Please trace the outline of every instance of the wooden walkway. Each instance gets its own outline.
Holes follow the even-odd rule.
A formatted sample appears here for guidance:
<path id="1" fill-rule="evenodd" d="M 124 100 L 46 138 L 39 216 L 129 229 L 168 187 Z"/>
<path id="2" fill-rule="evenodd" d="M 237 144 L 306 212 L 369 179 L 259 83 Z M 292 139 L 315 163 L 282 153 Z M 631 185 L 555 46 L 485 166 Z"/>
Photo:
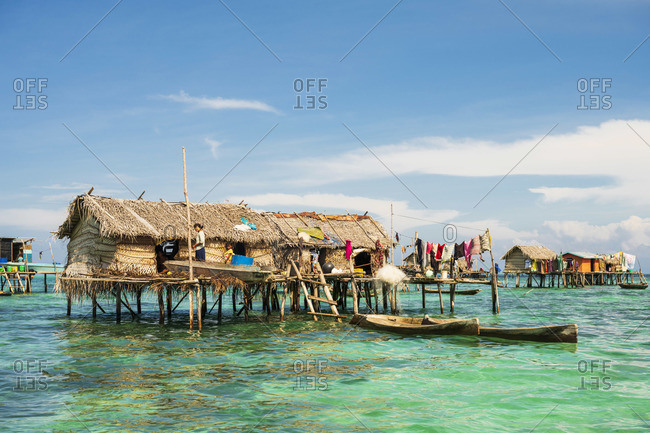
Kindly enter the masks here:
<path id="1" fill-rule="evenodd" d="M 561 287 L 566 288 L 572 287 L 601 286 L 616 286 L 621 283 L 631 283 L 636 282 L 635 278 L 642 282 L 643 278 L 641 272 L 590 272 L 586 273 L 570 271 L 560 271 L 544 273 L 540 272 L 504 270 L 504 286 L 508 287 L 510 276 L 514 276 L 514 287 L 543 288 Z"/>

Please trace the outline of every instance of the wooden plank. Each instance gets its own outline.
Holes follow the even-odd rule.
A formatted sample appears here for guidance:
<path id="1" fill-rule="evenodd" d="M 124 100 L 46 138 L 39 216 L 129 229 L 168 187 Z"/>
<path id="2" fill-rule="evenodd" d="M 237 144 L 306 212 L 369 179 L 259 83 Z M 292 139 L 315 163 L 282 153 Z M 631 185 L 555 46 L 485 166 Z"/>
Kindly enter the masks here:
<path id="1" fill-rule="evenodd" d="M 335 301 L 331 301 L 325 298 L 318 297 L 316 296 L 310 295 L 309 298 L 313 300 L 318 300 L 316 301 L 327 303 L 331 305 L 337 305 L 337 302 Z"/>
<path id="2" fill-rule="evenodd" d="M 339 319 L 343 318 L 347 318 L 347 316 L 340 315 L 329 313 L 310 312 L 306 313 L 309 314 L 314 315 L 314 318 L 316 318 L 316 316 L 320 316 L 335 317 Z"/>

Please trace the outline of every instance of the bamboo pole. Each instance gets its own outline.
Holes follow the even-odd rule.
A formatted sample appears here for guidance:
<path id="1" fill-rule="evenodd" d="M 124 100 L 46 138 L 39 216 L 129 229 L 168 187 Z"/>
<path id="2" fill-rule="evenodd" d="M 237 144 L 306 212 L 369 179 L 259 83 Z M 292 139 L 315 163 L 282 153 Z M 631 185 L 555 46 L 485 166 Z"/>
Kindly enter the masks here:
<path id="1" fill-rule="evenodd" d="M 187 237 L 188 249 L 189 277 L 189 280 L 194 280 L 192 257 L 192 242 L 191 244 L 192 235 L 191 231 L 192 229 L 190 209 L 190 204 L 188 195 L 187 182 L 186 153 L 185 147 L 182 148 L 183 162 L 184 197 L 185 197 L 188 231 Z M 193 327 L 193 287 L 189 287 L 189 306 L 190 326 L 191 330 Z"/>
<path id="2" fill-rule="evenodd" d="M 394 264 L 394 246 L 393 241 L 394 237 L 393 232 L 393 204 L 391 201 L 390 208 L 390 212 L 391 216 L 390 221 L 390 256 L 391 264 L 395 265 Z"/>

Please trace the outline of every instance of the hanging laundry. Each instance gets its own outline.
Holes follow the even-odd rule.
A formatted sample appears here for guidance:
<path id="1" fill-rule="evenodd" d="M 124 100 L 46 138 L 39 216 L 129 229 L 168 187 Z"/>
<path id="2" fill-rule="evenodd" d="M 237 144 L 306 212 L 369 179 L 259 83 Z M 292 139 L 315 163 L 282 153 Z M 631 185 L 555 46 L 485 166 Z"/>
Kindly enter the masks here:
<path id="1" fill-rule="evenodd" d="M 443 251 L 445 247 L 445 244 L 438 244 L 436 252 L 435 257 L 437 260 L 441 260 L 442 259 Z"/>
<path id="2" fill-rule="evenodd" d="M 433 244 L 432 244 L 428 242 L 426 244 L 426 254 L 429 255 L 430 255 L 431 252 L 433 247 Z"/>
<path id="3" fill-rule="evenodd" d="M 422 239 L 417 239 L 415 243 L 415 248 L 417 264 L 421 266 L 423 270 L 424 269 L 426 260 L 425 253 L 425 245 Z"/>
<path id="4" fill-rule="evenodd" d="M 350 260 L 351 259 L 352 249 L 351 241 L 350 240 L 346 240 L 346 251 L 345 256 L 346 260 Z"/>
<path id="5" fill-rule="evenodd" d="M 629 254 L 624 254 L 625 260 L 625 264 L 628 270 L 632 271 L 630 270 L 634 269 L 635 266 L 636 256 Z"/>
<path id="6" fill-rule="evenodd" d="M 491 237 L 488 229 L 486 232 L 482 235 L 480 235 L 480 237 L 481 253 L 485 251 L 490 251 L 491 249 L 492 242 L 491 241 Z"/>
<path id="7" fill-rule="evenodd" d="M 471 245 L 470 254 L 473 255 L 482 253 L 481 249 L 480 236 L 475 236 L 471 241 Z"/>
<path id="8" fill-rule="evenodd" d="M 469 270 L 470 266 L 471 250 L 472 241 L 470 240 L 468 241 L 464 241 L 464 256 Z"/>
<path id="9" fill-rule="evenodd" d="M 396 242 L 398 243 L 400 242 L 399 235 L 397 232 L 395 235 Z"/>
<path id="10" fill-rule="evenodd" d="M 460 242 L 462 243 L 456 243 L 454 247 L 454 257 L 455 259 L 462 258 L 465 256 L 464 242 Z"/>
<path id="11" fill-rule="evenodd" d="M 405 246 L 401 246 L 402 253 L 405 253 L 406 249 L 406 247 Z"/>
<path id="12" fill-rule="evenodd" d="M 451 244 L 446 244 L 448 245 L 444 245 L 443 251 L 441 255 L 441 258 L 443 262 L 450 260 L 452 258 L 454 251 L 454 246 Z"/>

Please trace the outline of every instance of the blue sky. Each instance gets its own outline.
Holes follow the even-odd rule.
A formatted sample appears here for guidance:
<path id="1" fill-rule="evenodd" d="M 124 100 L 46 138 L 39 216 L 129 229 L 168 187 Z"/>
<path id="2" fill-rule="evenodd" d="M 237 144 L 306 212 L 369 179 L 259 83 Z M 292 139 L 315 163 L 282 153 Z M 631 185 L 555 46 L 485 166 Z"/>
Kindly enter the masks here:
<path id="1" fill-rule="evenodd" d="M 489 225 L 499 256 L 515 243 L 542 243 L 556 250 L 627 251 L 638 255 L 643 263 L 650 259 L 650 199 L 645 189 L 650 179 L 650 89 L 647 70 L 650 63 L 650 4 L 642 1 L 498 1 L 436 2 L 427 1 L 283 2 L 242 1 L 150 2 L 128 0 L 85 2 L 0 2 L 0 54 L 5 61 L 0 73 L 0 142 L 2 147 L 4 183 L 0 230 L 3 235 L 35 236 L 44 242 L 62 221 L 69 200 L 95 186 L 95 194 L 127 198 L 146 190 L 144 199 L 182 200 L 181 146 L 187 147 L 191 200 L 245 201 L 258 209 L 368 212 L 389 226 L 389 202 L 395 203 L 395 231 L 441 241 L 443 226 L 421 220 L 450 222 L 473 229 L 460 229 L 460 237 L 471 237 Z M 326 109 L 294 109 L 299 96 L 304 105 L 306 96 L 325 97 Z M 295 92 L 295 80 L 326 79 L 325 89 Z M 15 109 L 31 95 L 45 97 L 46 109 Z M 28 77 L 48 80 L 42 92 L 20 90 Z M 258 142 L 253 151 L 205 198 L 205 194 Z M 578 109 L 582 98 L 601 109 Z M 63 260 L 66 246 L 56 242 L 57 259 Z M 599 86 L 579 92 L 578 80 Z M 69 132 L 74 132 L 101 162 Z"/>

